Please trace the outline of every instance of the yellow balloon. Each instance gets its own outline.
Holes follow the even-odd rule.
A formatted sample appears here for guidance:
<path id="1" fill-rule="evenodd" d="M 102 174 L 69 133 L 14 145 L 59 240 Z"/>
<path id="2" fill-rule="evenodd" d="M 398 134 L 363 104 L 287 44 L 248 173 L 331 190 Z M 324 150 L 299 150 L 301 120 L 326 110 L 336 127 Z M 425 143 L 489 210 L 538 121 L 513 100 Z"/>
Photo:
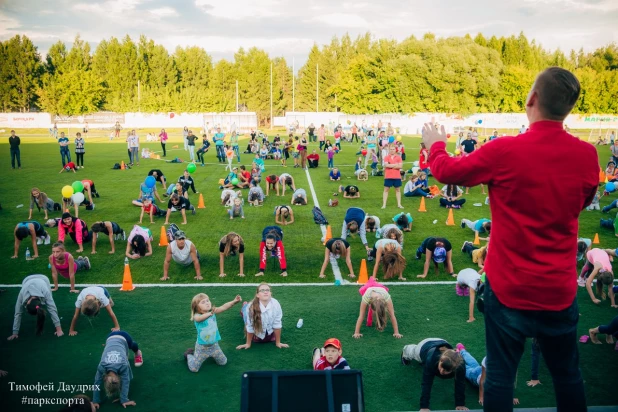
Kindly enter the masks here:
<path id="1" fill-rule="evenodd" d="M 73 195 L 74 191 L 72 187 L 72 186 L 67 185 L 63 187 L 61 191 L 63 197 L 65 198 L 69 198 Z"/>
<path id="2" fill-rule="evenodd" d="M 461 153 L 462 152 L 458 149 L 456 150 L 455 151 L 455 155 L 460 155 Z"/>
<path id="3" fill-rule="evenodd" d="M 399 134 L 396 138 L 397 141 L 401 141 L 402 139 L 402 138 Z"/>

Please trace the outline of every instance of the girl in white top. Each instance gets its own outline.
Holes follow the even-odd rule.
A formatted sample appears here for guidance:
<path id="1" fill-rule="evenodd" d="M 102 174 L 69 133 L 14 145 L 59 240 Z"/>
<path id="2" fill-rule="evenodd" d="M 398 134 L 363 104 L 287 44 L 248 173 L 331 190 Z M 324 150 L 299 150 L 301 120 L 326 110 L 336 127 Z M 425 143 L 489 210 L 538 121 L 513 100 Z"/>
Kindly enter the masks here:
<path id="1" fill-rule="evenodd" d="M 457 285 L 461 288 L 469 288 L 470 303 L 469 304 L 469 319 L 466 321 L 469 323 L 475 321 L 474 315 L 475 297 L 481 283 L 481 276 L 476 270 L 469 268 L 460 271 L 457 277 Z"/>
<path id="2" fill-rule="evenodd" d="M 242 196 L 242 193 L 239 191 L 235 191 L 231 189 L 224 189 L 221 194 L 221 204 L 227 207 L 229 207 L 233 205 L 235 199 Z"/>
<path id="3" fill-rule="evenodd" d="M 75 329 L 80 313 L 90 318 L 97 316 L 101 307 L 105 307 L 114 324 L 112 331 L 119 331 L 120 327 L 117 319 L 112 309 L 114 303 L 110 296 L 108 291 L 103 286 L 95 286 L 83 289 L 78 296 L 75 304 L 76 308 L 71 324 L 69 332 L 69 336 L 74 336 L 78 333 Z"/>
<path id="4" fill-rule="evenodd" d="M 301 188 L 299 188 L 294 191 L 291 202 L 292 205 L 307 205 L 307 195 L 305 190 Z"/>
<path id="5" fill-rule="evenodd" d="M 367 322 L 367 326 L 372 326 L 374 311 L 376 318 L 376 329 L 381 332 L 385 329 L 387 322 L 387 316 L 390 317 L 393 328 L 393 336 L 399 339 L 403 336 L 399 333 L 398 326 L 391 297 L 386 287 L 376 281 L 375 277 L 372 276 L 365 285 L 362 286 L 359 291 L 362 297 L 359 316 L 356 323 L 355 331 L 353 337 L 357 339 L 362 337 L 360 330 L 366 311 L 368 312 Z"/>
<path id="6" fill-rule="evenodd" d="M 388 239 L 392 239 L 396 240 L 403 248 L 404 242 L 403 232 L 394 224 L 389 223 L 383 226 L 382 227 L 379 233 L 382 238 Z"/>
<path id="7" fill-rule="evenodd" d="M 281 307 L 279 303 L 271 294 L 271 286 L 263 282 L 258 285 L 255 297 L 252 301 L 243 305 L 242 309 L 242 313 L 245 326 L 246 343 L 238 346 L 237 349 L 249 349 L 253 342 L 257 343 L 274 342 L 278 348 L 287 348 L 290 346 L 281 342 L 282 316 L 283 316 Z"/>
<path id="8" fill-rule="evenodd" d="M 282 196 L 286 195 L 285 194 L 286 186 L 287 186 L 292 190 L 296 190 L 294 179 L 291 175 L 287 173 L 284 173 L 279 176 L 279 184 L 282 188 Z"/>
<path id="9" fill-rule="evenodd" d="M 379 233 L 380 231 L 380 221 L 379 217 L 370 215 L 366 215 L 365 220 L 366 233 L 367 232 L 374 232 Z"/>
<path id="10" fill-rule="evenodd" d="M 389 279 L 395 275 L 398 275 L 398 280 L 407 280 L 402 276 L 406 265 L 406 259 L 401 255 L 402 247 L 397 241 L 397 240 L 385 238 L 377 241 L 371 253 L 376 258 L 372 277 L 376 278 L 379 266 L 381 262 L 384 275 L 384 279 Z"/>

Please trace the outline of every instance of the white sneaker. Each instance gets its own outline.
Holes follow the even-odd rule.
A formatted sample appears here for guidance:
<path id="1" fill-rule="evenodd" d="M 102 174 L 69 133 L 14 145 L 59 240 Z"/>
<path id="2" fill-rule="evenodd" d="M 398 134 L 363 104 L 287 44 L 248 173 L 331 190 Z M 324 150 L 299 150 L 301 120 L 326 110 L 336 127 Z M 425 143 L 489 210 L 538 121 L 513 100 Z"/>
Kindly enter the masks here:
<path id="1" fill-rule="evenodd" d="M 122 233 L 122 239 L 123 241 L 126 240 L 126 234 L 124 230 Z"/>
<path id="2" fill-rule="evenodd" d="M 37 241 L 36 244 L 39 245 L 43 244 L 43 239 L 42 239 L 39 237 L 37 237 Z"/>
<path id="3" fill-rule="evenodd" d="M 95 204 L 93 202 L 92 204 L 92 210 L 96 209 L 95 208 Z"/>
<path id="4" fill-rule="evenodd" d="M 51 242 L 51 238 L 49 234 L 48 233 L 44 241 L 45 246 L 46 245 L 49 245 Z"/>

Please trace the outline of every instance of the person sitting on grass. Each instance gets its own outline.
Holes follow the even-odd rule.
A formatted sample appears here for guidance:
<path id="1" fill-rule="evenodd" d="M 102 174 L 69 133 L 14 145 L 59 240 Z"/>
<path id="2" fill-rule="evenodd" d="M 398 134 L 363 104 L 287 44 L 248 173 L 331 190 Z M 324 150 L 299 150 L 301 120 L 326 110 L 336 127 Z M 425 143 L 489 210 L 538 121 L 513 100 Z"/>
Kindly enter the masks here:
<path id="1" fill-rule="evenodd" d="M 25 309 L 29 315 L 36 316 L 36 335 L 42 335 L 46 317 L 46 308 L 49 313 L 55 328 L 55 336 L 60 337 L 64 335 L 61 326 L 56 305 L 53 298 L 51 285 L 47 276 L 40 274 L 26 276 L 22 282 L 15 307 L 14 321 L 12 329 L 12 335 L 6 339 L 10 341 L 18 338 L 21 322 L 21 318 Z"/>
<path id="2" fill-rule="evenodd" d="M 474 246 L 472 242 L 465 241 L 462 247 L 462 252 L 468 254 L 472 258 L 472 262 L 477 264 L 479 268 L 478 270 L 478 274 L 482 274 L 484 270 L 484 263 L 486 259 L 487 255 L 487 246 L 478 247 Z"/>
<path id="3" fill-rule="evenodd" d="M 71 254 L 66 251 L 64 243 L 60 241 L 52 244 L 52 253 L 49 257 L 49 266 L 51 270 L 54 287 L 52 291 L 58 291 L 58 274 L 65 278 L 70 280 L 70 292 L 75 293 L 79 293 L 79 291 L 75 289 L 75 273 L 82 270 L 90 270 L 91 266 L 88 257 L 79 256 L 76 261 Z"/>
<path id="4" fill-rule="evenodd" d="M 168 244 L 163 267 L 163 276 L 160 280 L 164 281 L 169 279 L 168 272 L 170 263 L 172 259 L 177 263 L 184 266 L 194 265 L 196 275 L 193 279 L 202 280 L 200 265 L 200 256 L 193 242 L 187 239 L 184 231 L 180 230 L 174 233 L 175 240 Z"/>
<path id="5" fill-rule="evenodd" d="M 478 235 L 486 233 L 489 237 L 491 229 L 491 220 L 484 218 L 482 218 L 477 220 L 473 221 L 466 219 L 461 219 L 461 228 L 464 229 L 467 227 L 475 233 L 475 237 Z M 485 239 L 486 240 L 489 238 Z"/>
<path id="6" fill-rule="evenodd" d="M 279 196 L 279 180 L 278 176 L 273 174 L 266 177 L 266 183 L 267 181 L 266 190 L 266 196 L 270 195 L 269 194 L 269 190 L 276 190 L 276 195 Z"/>
<path id="7" fill-rule="evenodd" d="M 76 308 L 71 324 L 69 332 L 69 336 L 74 336 L 79 333 L 75 330 L 80 313 L 89 318 L 89 319 L 98 316 L 101 307 L 105 307 L 114 324 L 112 331 L 119 331 L 120 327 L 117 319 L 112 309 L 114 303 L 107 289 L 102 286 L 96 286 L 92 287 L 87 287 L 80 292 L 75 304 Z"/>
<path id="8" fill-rule="evenodd" d="M 472 385 L 479 388 L 479 404 L 484 405 L 484 386 L 486 375 L 486 357 L 484 357 L 480 365 L 476 359 L 467 351 L 462 343 L 458 343 L 456 346 L 457 350 L 464 360 L 465 366 L 465 377 Z M 518 405 L 520 402 L 518 398 L 513 398 L 513 405 Z"/>
<path id="9" fill-rule="evenodd" d="M 234 202 L 231 208 L 227 210 L 227 212 L 231 220 L 235 217 L 240 217 L 243 219 L 245 218 L 244 213 L 242 202 L 242 199 L 238 197 L 234 199 Z"/>
<path id="10" fill-rule="evenodd" d="M 229 309 L 241 301 L 241 296 L 237 295 L 233 300 L 217 307 L 212 303 L 207 294 L 201 293 L 193 297 L 191 304 L 191 318 L 197 330 L 197 340 L 194 348 L 187 349 L 184 354 L 188 367 L 191 372 L 198 372 L 202 364 L 209 358 L 213 358 L 217 365 L 222 366 L 226 364 L 227 360 L 218 343 L 221 338 L 218 328 L 216 315 L 217 315 Z"/>
<path id="11" fill-rule="evenodd" d="M 351 257 L 350 244 L 345 239 L 339 238 L 332 238 L 325 243 L 325 254 L 323 264 L 320 271 L 319 278 L 326 278 L 325 272 L 329 262 L 333 263 L 340 258 L 344 258 L 349 271 L 348 277 L 355 278 L 353 267 L 351 261 Z"/>
<path id="12" fill-rule="evenodd" d="M 289 345 L 281 342 L 282 318 L 283 315 L 281 306 L 277 300 L 272 296 L 272 288 L 266 283 L 262 282 L 257 287 L 256 294 L 252 301 L 243 303 L 241 312 L 243 317 L 244 327 L 243 327 L 246 339 L 245 344 L 239 345 L 235 349 L 249 349 L 253 343 L 267 343 L 274 342 L 278 348 L 288 348 Z"/>
<path id="13" fill-rule="evenodd" d="M 111 221 L 98 221 L 93 224 L 91 228 L 93 234 L 92 237 L 92 250 L 91 254 L 96 254 L 96 245 L 99 233 L 105 234 L 109 237 L 111 248 L 109 254 L 115 254 L 115 245 L 114 240 L 126 240 L 126 235 L 124 230 L 120 227 L 118 223 Z"/>
<path id="14" fill-rule="evenodd" d="M 392 221 L 396 224 L 399 229 L 405 232 L 410 232 L 412 228 L 412 225 L 413 219 L 410 214 L 411 213 L 406 213 L 402 212 L 393 217 Z"/>
<path id="15" fill-rule="evenodd" d="M 480 288 L 482 284 L 481 275 L 473 269 L 467 268 L 460 271 L 457 276 L 456 289 L 457 296 L 469 296 L 470 298 L 468 323 L 474 322 L 476 320 L 474 316 L 474 309 L 476 301 L 476 294 L 482 291 Z"/>
<path id="16" fill-rule="evenodd" d="M 465 392 L 466 370 L 464 361 L 460 353 L 456 352 L 448 342 L 442 339 L 436 338 L 429 338 L 422 341 L 418 344 L 413 344 L 404 346 L 401 357 L 401 363 L 408 366 L 413 359 L 423 366 L 423 374 L 421 388 L 420 411 L 429 411 L 431 391 L 435 376 L 444 379 L 448 379 L 455 378 L 455 410 L 469 410 L 465 405 Z"/>
<path id="17" fill-rule="evenodd" d="M 250 205 L 255 206 L 261 206 L 263 205 L 264 197 L 265 197 L 264 193 L 262 189 L 259 185 L 255 184 L 256 185 L 252 185 L 250 189 L 249 188 L 248 199 Z"/>
<path id="18" fill-rule="evenodd" d="M 104 350 L 96 372 L 92 403 L 98 411 L 101 401 L 100 388 L 103 387 L 108 398 L 112 399 L 119 395 L 121 405 L 125 408 L 128 406 L 134 406 L 137 404 L 128 398 L 130 382 L 133 377 L 132 371 L 128 359 L 128 350 L 131 349 L 134 353 L 134 361 L 135 367 L 140 367 L 143 363 L 143 357 L 138 345 L 126 331 L 114 331 L 109 334 L 106 341 Z"/>
<path id="19" fill-rule="evenodd" d="M 337 169 L 336 167 L 332 169 L 329 174 L 329 177 L 331 181 L 340 181 L 341 179 L 341 174 L 338 168 Z"/>
<path id="20" fill-rule="evenodd" d="M 439 194 L 440 198 L 440 206 L 448 208 L 460 209 L 467 199 L 460 198 L 464 195 L 462 189 L 455 185 L 445 185 Z"/>
<path id="21" fill-rule="evenodd" d="M 14 255 L 11 257 L 14 259 L 18 257 L 18 253 L 21 242 L 23 240 L 29 236 L 31 236 L 32 242 L 33 253 L 31 257 L 33 259 L 39 257 L 38 252 L 38 245 L 43 244 L 47 245 L 51 243 L 51 238 L 40 223 L 35 221 L 25 221 L 17 224 L 14 230 Z"/>
<path id="22" fill-rule="evenodd" d="M 377 240 L 371 253 L 371 256 L 375 258 L 374 270 L 372 275 L 375 279 L 377 276 L 378 268 L 382 263 L 382 268 L 385 280 L 389 279 L 396 275 L 398 276 L 398 280 L 406 280 L 403 276 L 403 272 L 406 266 L 406 260 L 402 254 L 402 248 L 398 241 L 393 239 L 384 238 Z"/>
<path id="23" fill-rule="evenodd" d="M 350 368 L 346 359 L 342 357 L 342 349 L 339 339 L 333 338 L 328 338 L 321 349 L 317 347 L 313 349 L 312 362 L 314 370 L 349 370 Z"/>
<path id="24" fill-rule="evenodd" d="M 281 195 L 284 196 L 285 194 L 286 186 L 287 186 L 291 189 L 289 190 L 295 191 L 296 189 L 294 179 L 291 175 L 287 173 L 284 173 L 279 176 L 279 185 L 282 189 L 282 191 Z M 278 189 L 277 192 L 278 194 Z"/>
<path id="25" fill-rule="evenodd" d="M 411 197 L 420 196 L 432 199 L 434 196 L 424 190 L 423 189 L 424 182 L 420 179 L 419 175 L 413 174 L 409 176 L 409 180 L 406 184 L 404 188 L 404 197 Z"/>
<path id="26" fill-rule="evenodd" d="M 308 167 L 311 168 L 317 168 L 319 164 L 319 161 L 320 157 L 316 150 L 314 149 L 311 154 L 307 156 L 308 163 Z"/>
<path id="27" fill-rule="evenodd" d="M 66 172 L 70 172 L 71 171 L 74 173 L 76 173 L 76 166 L 74 162 L 67 162 L 60 171 L 59 174 L 60 174 L 66 171 Z"/>
<path id="28" fill-rule="evenodd" d="M 227 276 L 224 270 L 224 262 L 225 258 L 238 254 L 240 267 L 237 276 L 241 277 L 245 277 L 244 270 L 244 242 L 241 236 L 233 232 L 230 232 L 219 240 L 219 259 L 220 273 L 219 277 L 225 277 Z"/>
<path id="29" fill-rule="evenodd" d="M 134 226 L 127 240 L 127 244 L 125 254 L 126 257 L 133 259 L 138 259 L 142 257 L 151 256 L 152 254 L 152 235 L 149 229 L 134 225 Z"/>
<path id="30" fill-rule="evenodd" d="M 353 337 L 359 340 L 363 335 L 359 332 L 367 311 L 367 326 L 372 327 L 375 314 L 376 328 L 379 332 L 383 332 L 387 324 L 387 318 L 390 317 L 393 328 L 393 337 L 399 339 L 403 337 L 399 332 L 398 325 L 391 297 L 388 292 L 388 288 L 376 281 L 375 277 L 372 276 L 359 290 L 360 295 L 362 296 L 359 315 L 357 320 Z"/>
<path id="31" fill-rule="evenodd" d="M 303 205 L 307 205 L 307 194 L 305 190 L 306 189 L 299 188 L 294 191 L 294 192 L 292 196 L 291 205 L 296 205 L 298 206 Z"/>
<path id="32" fill-rule="evenodd" d="M 598 338 L 598 334 L 602 334 L 606 335 L 606 341 L 608 344 L 612 344 L 615 342 L 614 338 L 618 338 L 618 315 L 607 325 L 601 325 L 595 328 L 589 329 L 590 340 L 595 344 L 602 344 Z M 618 343 L 616 346 L 616 350 L 618 350 Z"/>
<path id="33" fill-rule="evenodd" d="M 360 192 L 358 187 L 354 185 L 350 185 L 346 186 L 341 185 L 340 187 L 339 185 L 339 193 L 343 193 L 343 197 L 352 199 L 353 198 L 360 198 Z"/>
<path id="34" fill-rule="evenodd" d="M 448 239 L 439 237 L 429 237 L 424 239 L 416 252 L 416 259 L 420 260 L 422 255 L 426 255 L 423 274 L 416 276 L 419 278 L 424 278 L 427 276 L 431 260 L 434 262 L 436 274 L 438 273 L 438 267 L 439 263 L 443 263 L 447 271 L 451 276 L 455 277 L 452 261 L 452 247 Z"/>
<path id="35" fill-rule="evenodd" d="M 173 211 L 180 211 L 183 219 L 182 225 L 187 225 L 186 214 L 185 210 L 191 210 L 193 215 L 197 214 L 196 213 L 195 207 L 190 203 L 188 199 L 182 197 L 177 194 L 173 194 L 168 202 L 168 206 L 167 211 L 165 225 L 169 225 L 169 217 Z"/>
<path id="36" fill-rule="evenodd" d="M 282 241 L 283 239 L 283 232 L 281 228 L 277 226 L 267 226 L 262 233 L 262 240 L 260 244 L 259 257 L 260 257 L 259 270 L 254 276 L 263 276 L 266 268 L 268 257 L 274 257 L 278 259 L 282 277 L 287 277 L 287 265 L 284 246 Z"/>

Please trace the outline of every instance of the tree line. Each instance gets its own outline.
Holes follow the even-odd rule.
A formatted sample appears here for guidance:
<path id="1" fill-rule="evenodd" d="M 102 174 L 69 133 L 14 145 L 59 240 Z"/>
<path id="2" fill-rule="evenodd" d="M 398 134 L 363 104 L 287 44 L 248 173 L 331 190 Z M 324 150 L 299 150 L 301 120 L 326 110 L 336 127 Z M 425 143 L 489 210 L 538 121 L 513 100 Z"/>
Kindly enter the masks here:
<path id="1" fill-rule="evenodd" d="M 412 36 L 402 41 L 375 39 L 368 33 L 353 39 L 348 34 L 320 47 L 315 43 L 295 79 L 295 110 L 300 111 L 342 111 L 351 114 L 433 112 L 468 114 L 478 112 L 523 112 L 527 93 L 537 73 L 549 66 L 559 66 L 574 71 L 582 84 L 582 94 L 574 111 L 580 113 L 618 113 L 618 47 L 613 43 L 589 53 L 572 50 L 567 55 L 560 50 L 548 51 L 524 35 L 486 39 L 483 35 L 441 38 L 429 33 L 420 38 Z M 215 63 L 205 49 L 197 47 L 177 48 L 173 53 L 142 35 L 136 43 L 128 36 L 101 41 L 94 51 L 78 35 L 70 49 L 61 41 L 52 45 L 44 60 L 29 37 L 19 35 L 0 43 L 0 103 L 2 112 L 39 110 L 56 114 L 75 115 L 100 111 L 133 112 L 223 112 L 236 110 L 236 80 L 240 110 L 255 111 L 262 124 L 270 119 L 270 89 L 272 64 L 273 114 L 279 116 L 292 109 L 293 71 L 284 57 L 271 58 L 265 51 L 255 48 L 237 50 L 232 61 L 222 59 Z"/>

